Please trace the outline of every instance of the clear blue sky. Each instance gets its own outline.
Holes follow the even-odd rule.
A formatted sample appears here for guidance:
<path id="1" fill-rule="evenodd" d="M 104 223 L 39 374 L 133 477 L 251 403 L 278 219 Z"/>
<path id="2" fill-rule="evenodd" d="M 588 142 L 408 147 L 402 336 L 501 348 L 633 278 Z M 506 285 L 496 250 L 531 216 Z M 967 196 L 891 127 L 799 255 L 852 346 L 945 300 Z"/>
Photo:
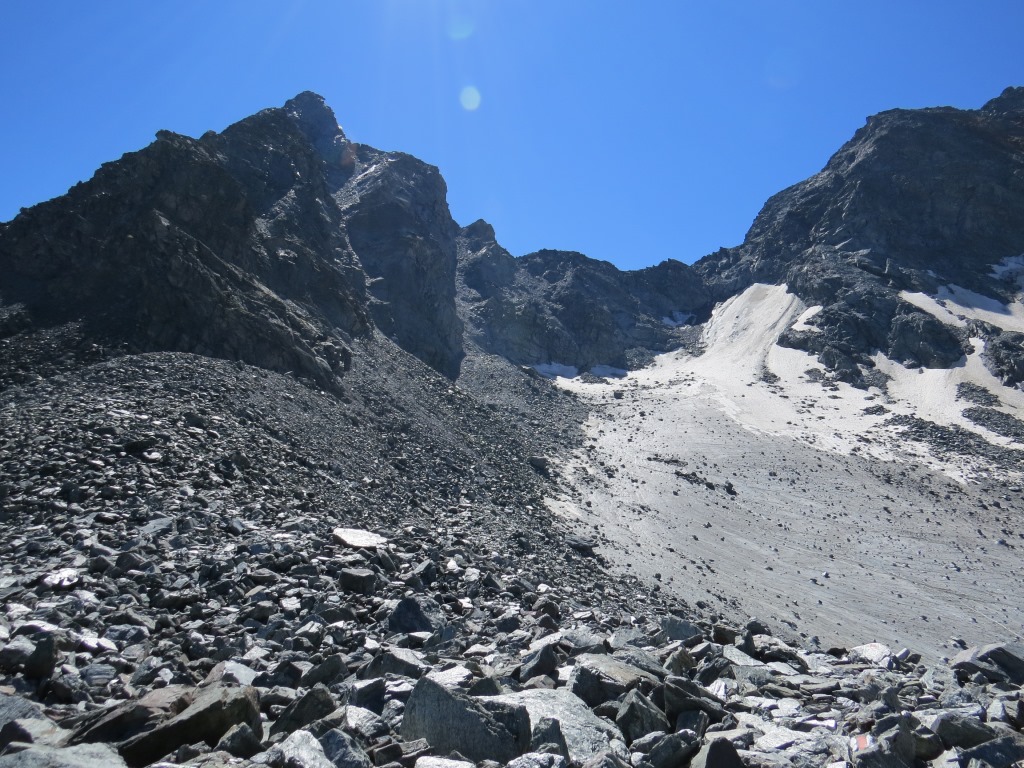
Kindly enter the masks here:
<path id="1" fill-rule="evenodd" d="M 450 210 L 461 225 L 483 217 L 494 225 L 500 242 L 517 256 L 544 247 L 577 250 L 631 269 L 671 257 L 690 262 L 719 247 L 738 244 L 767 197 L 817 171 L 870 114 L 893 107 L 954 106 L 975 109 L 1009 85 L 1024 85 L 1024 4 L 1019 0 L 959 2 L 904 0 L 738 0 L 734 2 L 563 0 L 398 0 L 95 2 L 6 2 L 0 44 L 0 221 L 12 218 L 20 208 L 60 194 L 104 162 L 148 144 L 160 128 L 198 137 L 310 88 L 324 95 L 350 138 L 382 149 L 406 151 L 440 167 L 448 183 Z"/>

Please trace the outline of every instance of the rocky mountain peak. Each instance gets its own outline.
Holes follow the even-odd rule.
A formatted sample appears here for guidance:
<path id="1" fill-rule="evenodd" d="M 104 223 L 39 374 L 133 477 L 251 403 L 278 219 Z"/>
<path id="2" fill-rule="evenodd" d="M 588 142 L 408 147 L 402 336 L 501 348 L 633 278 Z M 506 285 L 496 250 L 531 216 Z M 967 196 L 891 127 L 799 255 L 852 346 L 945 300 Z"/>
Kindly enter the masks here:
<path id="1" fill-rule="evenodd" d="M 283 108 L 289 117 L 296 122 L 302 132 L 325 159 L 329 162 L 338 162 L 341 158 L 341 153 L 347 143 L 347 139 L 332 110 L 326 103 L 323 97 L 311 91 L 304 91 L 286 102 Z"/>
<path id="2" fill-rule="evenodd" d="M 756 282 L 785 283 L 805 302 L 825 308 L 815 318 L 817 331 L 783 339 L 812 351 L 844 378 L 857 382 L 871 367 L 870 357 L 879 350 L 915 366 L 949 366 L 971 351 L 964 336 L 903 299 L 906 294 L 935 294 L 944 286 L 958 286 L 1002 303 L 1013 301 L 1017 287 L 991 279 L 994 268 L 1024 251 L 1024 122 L 1004 119 L 1018 109 L 1024 89 L 1010 89 L 978 111 L 944 108 L 890 110 L 874 116 L 832 157 L 820 173 L 771 197 L 755 220 L 742 245 L 709 256 L 694 265 L 718 300 L 726 298 Z M 997 327 L 985 333 L 996 348 L 1011 343 Z M 996 374 L 1012 383 L 1017 376 L 1000 364 Z"/>
<path id="3" fill-rule="evenodd" d="M 495 242 L 496 238 L 495 230 L 491 224 L 482 219 L 478 219 L 462 229 L 462 235 L 466 240 L 471 250 L 478 250 L 486 244 Z"/>
<path id="4" fill-rule="evenodd" d="M 1006 115 L 1014 115 L 1019 116 L 1024 115 L 1024 87 L 1019 86 L 1015 87 L 1011 86 L 1006 88 L 999 96 L 989 101 L 983 106 L 982 111 L 988 113 Z"/>

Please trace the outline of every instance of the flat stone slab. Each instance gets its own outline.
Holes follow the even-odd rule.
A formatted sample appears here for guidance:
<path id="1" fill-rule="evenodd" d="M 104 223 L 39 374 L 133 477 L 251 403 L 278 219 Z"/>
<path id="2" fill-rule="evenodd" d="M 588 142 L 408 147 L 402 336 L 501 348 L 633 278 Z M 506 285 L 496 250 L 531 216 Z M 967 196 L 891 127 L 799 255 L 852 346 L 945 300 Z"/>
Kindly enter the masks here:
<path id="1" fill-rule="evenodd" d="M 335 528 L 332 532 L 335 542 L 349 548 L 358 549 L 364 548 L 373 549 L 387 545 L 388 540 L 382 536 L 366 530 L 349 528 Z"/>

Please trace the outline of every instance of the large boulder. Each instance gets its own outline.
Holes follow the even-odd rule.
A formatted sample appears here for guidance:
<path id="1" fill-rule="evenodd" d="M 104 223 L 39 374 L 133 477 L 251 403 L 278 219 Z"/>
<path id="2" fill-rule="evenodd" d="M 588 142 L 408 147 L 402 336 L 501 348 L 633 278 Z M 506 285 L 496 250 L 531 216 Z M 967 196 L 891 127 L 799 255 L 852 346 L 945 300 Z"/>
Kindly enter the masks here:
<path id="1" fill-rule="evenodd" d="M 565 689 L 535 689 L 481 698 L 485 701 L 524 707 L 528 713 L 531 728 L 537 728 L 546 717 L 557 721 L 566 744 L 569 758 L 572 763 L 581 764 L 596 756 L 619 750 L 626 757 L 622 733 L 608 721 L 597 716 L 581 699 Z"/>
<path id="2" fill-rule="evenodd" d="M 84 744 L 61 748 L 37 744 L 33 744 L 21 750 L 0 755 L 0 768 L 125 768 L 125 762 L 112 747 L 104 744 Z"/>
<path id="3" fill-rule="evenodd" d="M 498 697 L 476 698 L 446 688 L 428 677 L 423 677 L 417 683 L 406 705 L 401 731 L 402 737 L 407 740 L 424 739 L 439 753 L 455 751 L 477 762 L 488 759 L 507 762 L 529 750 L 530 746 L 530 719 L 527 709 L 519 703 L 502 700 Z"/>
<path id="4" fill-rule="evenodd" d="M 183 711 L 152 729 L 120 744 L 118 748 L 128 765 L 134 767 L 148 765 L 184 745 L 206 742 L 210 747 L 214 746 L 229 729 L 240 723 L 246 723 L 258 737 L 262 734 L 258 694 L 255 688 L 247 686 L 214 685 L 197 691 L 193 702 Z"/>

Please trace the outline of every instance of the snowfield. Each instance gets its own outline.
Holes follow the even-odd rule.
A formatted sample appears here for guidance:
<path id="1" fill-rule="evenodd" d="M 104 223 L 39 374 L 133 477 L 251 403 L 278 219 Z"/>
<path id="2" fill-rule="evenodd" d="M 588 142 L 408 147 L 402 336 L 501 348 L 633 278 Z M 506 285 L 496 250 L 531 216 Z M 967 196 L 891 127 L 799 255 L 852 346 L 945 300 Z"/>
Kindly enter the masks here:
<path id="1" fill-rule="evenodd" d="M 911 643 L 928 656 L 951 656 L 950 635 L 954 626 L 969 643 L 1022 634 L 1024 606 L 1018 571 L 1024 539 L 1020 525 L 1020 471 L 993 473 L 985 457 L 940 453 L 888 421 L 894 416 L 913 416 L 942 426 L 960 428 L 1003 450 L 1020 451 L 1022 447 L 962 416 L 971 403 L 956 399 L 958 384 L 967 383 L 998 396 L 1000 412 L 1024 417 L 1024 393 L 1003 387 L 981 364 L 982 342 L 960 365 L 948 370 L 908 369 L 877 354 L 875 364 L 891 379 L 886 391 L 819 382 L 824 370 L 812 355 L 775 344 L 780 334 L 795 323 L 806 323 L 815 313 L 782 286 L 755 285 L 717 307 L 704 330 L 705 354 L 668 353 L 649 367 L 612 382 L 586 384 L 577 379 L 557 379 L 593 406 L 586 445 L 560 469 L 568 491 L 550 505 L 606 542 L 601 551 L 621 568 L 653 580 L 692 604 L 700 599 L 735 621 L 755 615 L 784 631 L 787 626 L 818 637 L 823 646 L 870 641 Z M 963 307 L 914 299 L 941 319 L 963 313 Z"/>

